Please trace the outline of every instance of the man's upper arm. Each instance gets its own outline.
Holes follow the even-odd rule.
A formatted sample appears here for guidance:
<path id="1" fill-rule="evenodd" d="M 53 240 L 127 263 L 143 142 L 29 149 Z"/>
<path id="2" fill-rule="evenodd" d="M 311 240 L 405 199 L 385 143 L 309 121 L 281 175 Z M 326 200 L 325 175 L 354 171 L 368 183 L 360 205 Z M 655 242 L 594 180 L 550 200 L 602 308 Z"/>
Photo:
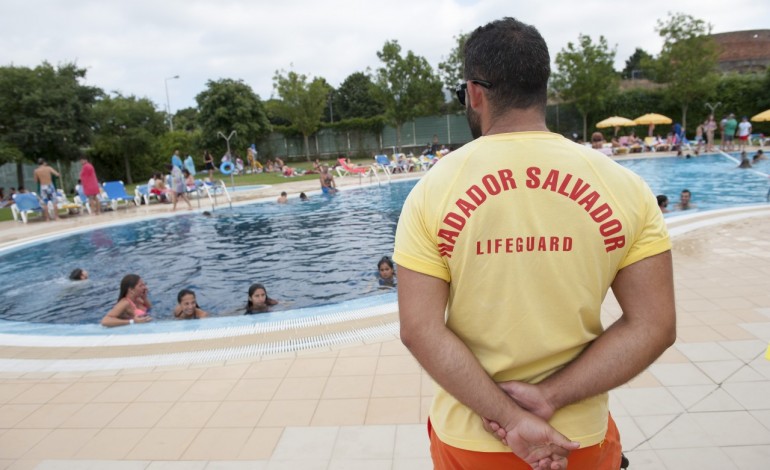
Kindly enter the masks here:
<path id="1" fill-rule="evenodd" d="M 622 309 L 624 320 L 631 322 L 641 322 L 649 324 L 650 328 L 648 332 L 653 335 L 656 331 L 661 335 L 666 335 L 672 343 L 675 338 L 676 332 L 675 328 L 676 322 L 673 279 L 672 257 L 670 250 L 654 256 L 648 257 L 625 267 L 618 272 L 612 285 L 612 289 Z"/>

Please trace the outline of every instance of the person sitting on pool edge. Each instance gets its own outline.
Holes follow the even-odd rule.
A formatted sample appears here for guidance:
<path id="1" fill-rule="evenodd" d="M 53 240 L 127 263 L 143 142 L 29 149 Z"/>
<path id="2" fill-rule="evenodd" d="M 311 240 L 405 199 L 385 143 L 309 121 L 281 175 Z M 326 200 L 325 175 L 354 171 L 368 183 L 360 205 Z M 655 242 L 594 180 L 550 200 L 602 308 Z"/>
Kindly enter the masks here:
<path id="1" fill-rule="evenodd" d="M 148 289 L 142 279 L 137 274 L 128 274 L 121 279 L 119 299 L 115 306 L 107 313 L 101 321 L 101 325 L 107 327 L 112 327 L 130 325 L 137 323 L 145 323 L 153 320 L 147 313 L 151 307 L 151 303 L 147 297 Z"/>
<path id="2" fill-rule="evenodd" d="M 680 202 L 676 206 L 676 210 L 686 210 L 696 208 L 697 206 L 691 202 L 691 196 L 692 198 L 691 192 L 687 189 L 683 189 L 680 195 Z"/>
<path id="3" fill-rule="evenodd" d="M 336 194 L 337 190 L 333 175 L 329 172 L 329 168 L 327 165 L 323 165 L 321 171 L 320 177 L 321 189 L 323 194 Z"/>
<path id="4" fill-rule="evenodd" d="M 250 315 L 248 314 L 263 313 L 268 312 L 270 307 L 278 304 L 278 301 L 267 296 L 265 287 L 261 284 L 255 283 L 248 288 L 248 297 L 245 314 Z"/>
<path id="5" fill-rule="evenodd" d="M 174 309 L 173 314 L 176 319 L 181 319 L 185 320 L 190 319 L 199 319 L 207 317 L 208 313 L 202 310 L 197 303 L 196 296 L 192 290 L 188 289 L 182 289 L 177 295 L 178 304 Z"/>
<path id="6" fill-rule="evenodd" d="M 69 274 L 69 279 L 73 281 L 87 280 L 89 278 L 88 273 L 87 271 L 81 268 L 76 268 Z"/>

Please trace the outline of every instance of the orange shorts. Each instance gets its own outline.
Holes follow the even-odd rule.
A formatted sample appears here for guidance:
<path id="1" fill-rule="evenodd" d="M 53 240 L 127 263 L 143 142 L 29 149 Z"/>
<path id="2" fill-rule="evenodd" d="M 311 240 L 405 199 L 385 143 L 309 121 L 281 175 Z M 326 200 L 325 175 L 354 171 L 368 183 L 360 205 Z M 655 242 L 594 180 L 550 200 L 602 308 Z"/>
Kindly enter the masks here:
<path id="1" fill-rule="evenodd" d="M 478 452 L 461 449 L 444 444 L 433 431 L 431 424 L 429 419 L 428 424 L 428 431 L 430 439 L 430 450 L 435 469 L 449 470 L 472 469 L 491 469 L 504 468 L 510 470 L 531 470 L 530 466 L 511 452 Z M 621 461 L 621 446 L 619 433 L 614 421 L 609 415 L 607 433 L 603 442 L 596 445 L 576 450 L 570 453 L 568 460 L 568 470 L 619 470 Z"/>

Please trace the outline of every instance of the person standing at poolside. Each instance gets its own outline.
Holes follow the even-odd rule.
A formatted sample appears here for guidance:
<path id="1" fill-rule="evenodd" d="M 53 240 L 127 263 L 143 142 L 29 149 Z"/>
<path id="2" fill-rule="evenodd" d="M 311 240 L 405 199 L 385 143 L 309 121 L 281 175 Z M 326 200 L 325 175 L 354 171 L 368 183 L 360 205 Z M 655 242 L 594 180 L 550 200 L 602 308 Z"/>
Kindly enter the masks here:
<path id="1" fill-rule="evenodd" d="M 60 177 L 59 173 L 48 165 L 45 159 L 42 158 L 38 159 L 38 166 L 34 171 L 34 180 L 40 185 L 40 192 L 39 196 L 43 203 L 43 215 L 45 220 L 49 221 L 49 212 L 46 207 L 49 202 L 53 205 L 53 219 L 57 220 L 58 216 L 58 212 L 56 188 L 53 182 L 53 176 Z"/>
<path id="2" fill-rule="evenodd" d="M 445 157 L 418 182 L 405 202 L 396 233 L 394 261 L 399 265 L 399 310 L 402 341 L 439 386 L 432 403 L 428 424 L 434 468 L 565 468 L 568 454 L 570 468 L 615 470 L 620 467 L 621 453 L 618 431 L 608 412 L 608 391 L 630 380 L 653 362 L 676 338 L 670 239 L 654 195 L 641 178 L 597 152 L 548 131 L 545 118 L 550 59 L 544 39 L 535 28 L 509 17 L 476 29 L 464 45 L 464 82 L 456 89 L 475 140 Z M 604 332 L 600 319 L 601 304 L 610 286 L 621 305 L 622 317 Z"/>
<path id="3" fill-rule="evenodd" d="M 88 203 L 91 209 L 91 213 L 97 215 L 101 213 L 101 205 L 98 199 L 100 192 L 100 186 L 93 166 L 85 155 L 82 155 L 80 159 L 81 164 L 80 179 L 82 185 L 83 193 L 88 198 Z"/>
<path id="4" fill-rule="evenodd" d="M 733 113 L 730 113 L 725 123 L 724 128 L 723 149 L 727 151 L 732 151 L 735 149 L 734 142 L 734 138 L 738 124 Z"/>
<path id="5" fill-rule="evenodd" d="M 705 124 L 704 128 L 706 135 L 706 152 L 714 152 L 714 142 L 715 132 L 718 126 L 714 118 L 713 114 L 710 114 Z"/>
<path id="6" fill-rule="evenodd" d="M 747 116 L 743 116 L 740 124 L 738 124 L 738 130 L 737 134 L 738 140 L 738 151 L 745 151 L 752 130 L 752 126 L 749 121 Z"/>
<path id="7" fill-rule="evenodd" d="M 211 181 L 213 177 L 213 173 L 215 169 L 214 159 L 212 154 L 207 150 L 204 153 L 204 168 L 208 171 L 209 177 L 209 181 Z"/>
<path id="8" fill-rule="evenodd" d="M 180 153 L 178 149 L 173 151 L 175 152 L 172 154 L 171 158 L 171 164 L 174 166 L 179 168 L 180 170 L 183 169 L 183 162 L 180 156 Z"/>

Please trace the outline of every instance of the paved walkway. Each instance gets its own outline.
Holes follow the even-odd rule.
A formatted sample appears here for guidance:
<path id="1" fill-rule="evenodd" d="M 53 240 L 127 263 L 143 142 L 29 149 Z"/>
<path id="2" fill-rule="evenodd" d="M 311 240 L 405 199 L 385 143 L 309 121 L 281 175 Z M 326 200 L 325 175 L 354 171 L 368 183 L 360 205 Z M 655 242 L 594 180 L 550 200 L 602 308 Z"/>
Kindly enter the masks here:
<path id="1" fill-rule="evenodd" d="M 370 339 L 313 350 L 175 366 L 92 371 L 1 372 L 5 360 L 52 361 L 74 352 L 65 348 L 0 346 L 0 469 L 406 469 L 431 469 L 425 426 L 433 383 L 393 333 Z M 632 469 L 766 469 L 770 458 L 770 365 L 763 357 L 770 338 L 770 239 L 770 207 L 672 221 L 679 339 L 649 370 L 611 394 L 611 405 Z M 26 226 L 27 236 L 52 234 L 50 227 L 67 230 L 91 223 L 97 218 L 80 217 L 75 220 Z M 617 303 L 610 293 L 603 306 L 603 322 L 610 323 L 620 315 Z M 136 349 L 104 351 L 102 347 L 77 354 L 139 354 Z M 379 318 L 383 325 L 395 321 L 395 311 Z M 322 327 L 309 327 L 292 334 L 310 334 Z M 164 352 L 171 354 L 185 345 L 171 345 Z"/>

